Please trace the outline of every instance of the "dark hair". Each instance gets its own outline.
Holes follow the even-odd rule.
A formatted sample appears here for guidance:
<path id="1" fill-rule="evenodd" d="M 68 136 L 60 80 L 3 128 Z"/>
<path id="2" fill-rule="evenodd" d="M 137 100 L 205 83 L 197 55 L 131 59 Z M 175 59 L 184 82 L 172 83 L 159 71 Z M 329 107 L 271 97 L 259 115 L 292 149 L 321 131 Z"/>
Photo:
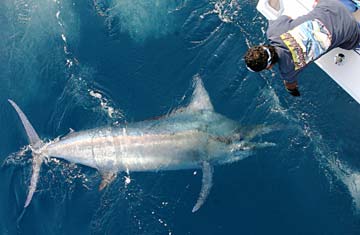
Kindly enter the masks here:
<path id="1" fill-rule="evenodd" d="M 271 64 L 275 64 L 278 60 L 278 56 L 275 50 L 274 46 L 267 45 L 265 46 L 257 46 L 249 48 L 244 57 L 247 67 L 256 72 L 262 71 L 268 67 L 268 62 L 269 60 Z M 271 56 L 270 61 L 269 59 L 268 52 L 265 50 L 269 49 Z"/>

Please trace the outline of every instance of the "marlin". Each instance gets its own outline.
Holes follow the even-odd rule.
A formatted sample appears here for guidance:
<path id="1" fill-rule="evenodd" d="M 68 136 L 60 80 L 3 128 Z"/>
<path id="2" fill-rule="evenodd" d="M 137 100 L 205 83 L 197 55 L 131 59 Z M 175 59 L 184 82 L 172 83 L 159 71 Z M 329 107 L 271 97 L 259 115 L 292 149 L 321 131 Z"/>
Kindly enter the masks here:
<path id="1" fill-rule="evenodd" d="M 77 132 L 73 131 L 61 138 L 46 142 L 42 141 L 23 112 L 14 101 L 8 100 L 16 111 L 25 129 L 28 138 L 32 156 L 32 173 L 26 201 L 24 207 L 28 207 L 36 190 L 38 180 L 42 163 L 49 157 L 63 159 L 70 162 L 87 166 L 98 170 L 102 177 L 99 190 L 103 189 L 113 181 L 119 172 L 129 172 L 156 171 L 191 169 L 202 169 L 202 184 L 199 197 L 191 212 L 196 212 L 204 203 L 212 187 L 213 175 L 213 166 L 237 161 L 249 156 L 255 145 L 248 141 L 261 131 L 256 131 L 246 136 L 242 136 L 239 124 L 215 112 L 208 95 L 199 76 L 194 76 L 194 90 L 190 102 L 187 106 L 175 110 L 161 118 L 157 119 L 138 122 L 116 127 L 107 127 L 85 130 Z"/>

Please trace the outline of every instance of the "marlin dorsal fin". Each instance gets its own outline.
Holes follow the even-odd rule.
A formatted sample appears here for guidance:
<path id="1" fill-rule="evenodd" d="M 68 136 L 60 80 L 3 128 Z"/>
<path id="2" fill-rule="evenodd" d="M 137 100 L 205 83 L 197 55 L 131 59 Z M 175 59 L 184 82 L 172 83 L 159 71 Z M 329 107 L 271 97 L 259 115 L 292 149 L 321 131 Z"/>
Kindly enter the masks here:
<path id="1" fill-rule="evenodd" d="M 191 100 L 190 104 L 187 106 L 187 110 L 192 111 L 208 110 L 212 111 L 213 110 L 213 106 L 211 102 L 208 94 L 204 87 L 203 83 L 199 75 L 195 75 L 193 79 L 194 89 Z"/>
<path id="2" fill-rule="evenodd" d="M 202 175 L 203 173 L 202 180 L 202 184 L 200 194 L 198 199 L 195 205 L 192 210 L 193 213 L 200 209 L 200 208 L 205 202 L 210 192 L 212 185 L 213 171 L 213 167 L 207 162 L 203 162 L 202 169 Z"/>

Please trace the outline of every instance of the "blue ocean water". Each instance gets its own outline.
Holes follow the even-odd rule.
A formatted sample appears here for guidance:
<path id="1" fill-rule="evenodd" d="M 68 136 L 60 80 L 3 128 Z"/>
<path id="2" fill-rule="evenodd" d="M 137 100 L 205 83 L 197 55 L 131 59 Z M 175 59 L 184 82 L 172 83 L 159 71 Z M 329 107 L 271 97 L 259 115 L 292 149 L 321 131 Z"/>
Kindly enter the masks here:
<path id="1" fill-rule="evenodd" d="M 267 42 L 264 35 L 267 22 L 255 9 L 256 0 L 172 0 L 77 0 L 1 0 L 0 5 L 0 126 L 1 132 L 0 157 L 3 164 L 0 170 L 0 234 L 228 234 L 360 234 L 360 133 L 360 106 L 315 65 L 310 66 L 300 77 L 301 98 L 294 98 L 287 95 L 276 73 L 270 72 L 259 74 L 249 73 L 245 68 L 242 57 L 249 45 Z M 207 201 L 197 213 L 190 213 L 201 187 L 201 172 L 190 170 L 167 172 L 130 173 L 132 183 L 125 185 L 125 173 L 121 173 L 115 182 L 103 192 L 98 192 L 100 177 L 96 170 L 53 159 L 43 166 L 37 191 L 28 209 L 23 209 L 30 179 L 31 167 L 31 154 L 18 157 L 15 153 L 28 144 L 22 126 L 7 101 L 10 97 L 19 104 L 43 139 L 53 139 L 69 132 L 69 128 L 80 130 L 106 125 L 139 121 L 163 115 L 178 107 L 186 104 L 192 91 L 191 80 L 196 75 L 201 77 L 217 112 L 237 121 L 249 129 L 260 125 L 281 127 L 280 129 L 258 138 L 259 142 L 274 142 L 276 146 L 257 149 L 252 156 L 236 163 L 214 167 L 214 185 Z"/>

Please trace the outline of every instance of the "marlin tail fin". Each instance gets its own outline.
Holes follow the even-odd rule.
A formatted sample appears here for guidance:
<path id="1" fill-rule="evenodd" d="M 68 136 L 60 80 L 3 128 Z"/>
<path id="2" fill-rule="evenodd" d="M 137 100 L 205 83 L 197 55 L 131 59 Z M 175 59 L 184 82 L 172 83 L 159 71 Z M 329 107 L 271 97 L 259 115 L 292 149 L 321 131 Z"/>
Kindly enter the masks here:
<path id="1" fill-rule="evenodd" d="M 42 163 L 44 158 L 40 151 L 35 151 L 39 149 L 43 146 L 43 143 L 36 132 L 31 124 L 23 112 L 17 105 L 13 100 L 7 99 L 16 111 L 25 129 L 32 151 L 33 160 L 32 165 L 32 173 L 31 180 L 27 197 L 24 207 L 27 207 L 30 203 L 34 193 L 36 189 L 37 184 Z"/>

